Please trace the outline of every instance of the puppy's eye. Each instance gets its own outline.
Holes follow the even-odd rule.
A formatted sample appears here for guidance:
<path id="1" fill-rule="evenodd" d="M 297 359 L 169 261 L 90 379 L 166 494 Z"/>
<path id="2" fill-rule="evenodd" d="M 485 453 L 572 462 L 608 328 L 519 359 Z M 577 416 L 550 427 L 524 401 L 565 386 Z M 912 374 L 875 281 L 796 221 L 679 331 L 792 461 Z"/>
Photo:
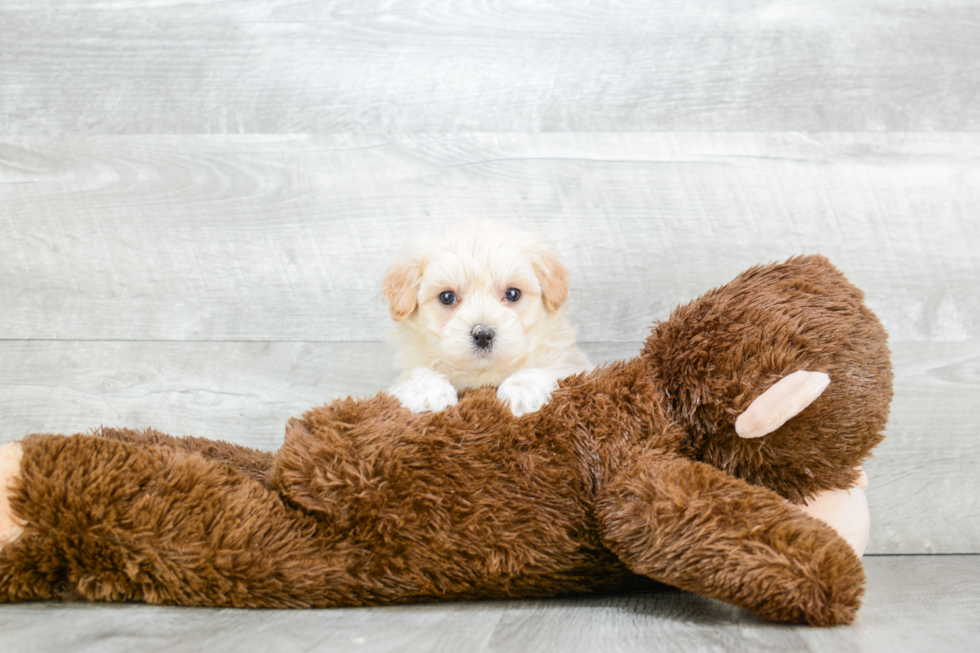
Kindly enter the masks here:
<path id="1" fill-rule="evenodd" d="M 516 288 L 510 288 L 505 291 L 504 296 L 507 301 L 511 302 L 515 302 L 519 300 L 521 296 L 521 291 Z"/>
<path id="2" fill-rule="evenodd" d="M 457 300 L 455 293 L 451 291 L 444 291 L 439 295 L 439 299 L 442 304 L 447 306 L 455 304 Z"/>

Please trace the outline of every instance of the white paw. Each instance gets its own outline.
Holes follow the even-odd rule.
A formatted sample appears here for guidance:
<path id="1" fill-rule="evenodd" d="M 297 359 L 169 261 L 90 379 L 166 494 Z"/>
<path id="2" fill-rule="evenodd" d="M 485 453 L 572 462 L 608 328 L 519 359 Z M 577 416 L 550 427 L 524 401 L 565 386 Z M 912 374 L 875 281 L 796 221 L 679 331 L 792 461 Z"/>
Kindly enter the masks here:
<path id="1" fill-rule="evenodd" d="M 537 367 L 516 372 L 504 380 L 498 388 L 497 395 L 500 399 L 508 403 L 513 414 L 518 417 L 525 414 L 536 412 L 547 403 L 552 393 L 557 386 L 557 380 L 551 372 Z"/>
<path id="2" fill-rule="evenodd" d="M 23 453 L 19 442 L 10 442 L 0 447 L 0 549 L 18 539 L 23 531 L 23 527 L 13 514 L 9 501 L 9 495 L 12 483 L 19 477 L 21 461 Z"/>
<path id="3" fill-rule="evenodd" d="M 413 368 L 404 378 L 388 391 L 398 398 L 402 405 L 415 413 L 420 413 L 428 411 L 440 411 L 457 403 L 457 392 L 446 376 L 427 368 Z"/>

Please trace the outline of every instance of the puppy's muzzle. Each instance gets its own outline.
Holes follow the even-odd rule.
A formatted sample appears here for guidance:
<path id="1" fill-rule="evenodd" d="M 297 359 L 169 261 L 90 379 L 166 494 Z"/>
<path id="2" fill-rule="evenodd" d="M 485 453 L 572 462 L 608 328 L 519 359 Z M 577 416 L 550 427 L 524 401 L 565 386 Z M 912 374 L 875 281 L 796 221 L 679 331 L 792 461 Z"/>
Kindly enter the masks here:
<path id="1" fill-rule="evenodd" d="M 471 330 L 471 335 L 473 339 L 473 343 L 476 350 L 482 353 L 489 352 L 492 348 L 495 332 L 493 328 L 485 325 L 477 325 Z"/>

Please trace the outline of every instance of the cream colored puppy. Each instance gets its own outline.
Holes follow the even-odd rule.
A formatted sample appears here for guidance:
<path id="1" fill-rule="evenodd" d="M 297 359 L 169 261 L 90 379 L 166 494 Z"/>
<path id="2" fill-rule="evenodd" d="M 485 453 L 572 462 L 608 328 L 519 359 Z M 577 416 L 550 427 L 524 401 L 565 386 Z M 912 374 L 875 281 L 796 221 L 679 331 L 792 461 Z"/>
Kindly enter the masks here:
<path id="1" fill-rule="evenodd" d="M 568 273 L 555 252 L 540 236 L 494 220 L 467 220 L 451 227 L 437 237 L 417 242 L 404 257 L 391 264 L 383 280 L 383 296 L 397 325 L 394 333 L 398 362 L 405 371 L 390 391 L 412 412 L 439 411 L 456 403 L 458 390 L 491 385 L 517 416 L 539 410 L 548 400 L 561 377 L 591 369 L 588 360 L 575 344 L 576 329 L 567 321 Z"/>

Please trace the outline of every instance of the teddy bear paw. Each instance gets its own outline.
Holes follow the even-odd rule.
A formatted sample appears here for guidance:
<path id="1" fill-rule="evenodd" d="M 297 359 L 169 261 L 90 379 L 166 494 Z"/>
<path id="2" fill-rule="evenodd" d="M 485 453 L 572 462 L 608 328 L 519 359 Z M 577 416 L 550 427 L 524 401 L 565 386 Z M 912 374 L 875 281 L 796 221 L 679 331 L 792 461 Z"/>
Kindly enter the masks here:
<path id="1" fill-rule="evenodd" d="M 801 506 L 806 513 L 832 527 L 852 548 L 858 557 L 862 556 L 868 544 L 870 532 L 870 518 L 867 500 L 863 488 L 867 486 L 867 478 L 862 468 L 861 474 L 855 486 L 848 489 L 840 489 L 821 492 Z"/>
<path id="2" fill-rule="evenodd" d="M 415 414 L 430 411 L 440 411 L 457 403 L 458 399 L 456 390 L 446 376 L 433 370 L 421 367 L 413 369 L 399 382 L 388 391 L 401 401 L 399 402 Z"/>
<path id="3" fill-rule="evenodd" d="M 19 442 L 10 442 L 0 447 L 0 550 L 17 540 L 23 532 L 23 527 L 14 515 L 9 500 L 13 485 L 20 475 L 20 468 L 23 451 Z"/>
<path id="4" fill-rule="evenodd" d="M 520 416 L 537 411 L 548 402 L 552 393 L 557 386 L 557 380 L 554 375 L 543 369 L 531 368 L 516 372 L 504 380 L 499 387 L 497 393 L 498 398 L 509 404 L 513 415 Z"/>

